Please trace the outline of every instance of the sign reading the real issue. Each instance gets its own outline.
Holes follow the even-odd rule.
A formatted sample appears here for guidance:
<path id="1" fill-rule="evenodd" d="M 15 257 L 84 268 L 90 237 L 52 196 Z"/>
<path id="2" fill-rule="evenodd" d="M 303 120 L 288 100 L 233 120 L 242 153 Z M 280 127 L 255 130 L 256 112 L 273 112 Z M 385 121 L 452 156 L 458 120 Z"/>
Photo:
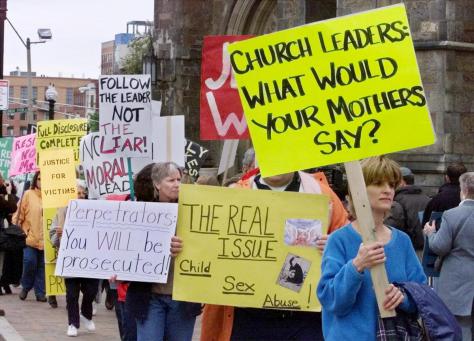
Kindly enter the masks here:
<path id="1" fill-rule="evenodd" d="M 405 7 L 401 4 L 315 23 L 234 43 L 229 46 L 230 57 L 243 107 L 261 171 L 265 177 L 297 170 L 349 161 L 434 144 L 435 136 L 418 68 Z"/>
<path id="2" fill-rule="evenodd" d="M 180 191 L 177 232 L 186 246 L 175 260 L 173 298 L 178 300 L 244 307 L 313 311 L 320 311 L 321 307 L 314 293 L 320 277 L 321 255 L 315 248 L 316 242 L 327 231 L 328 217 L 328 197 L 323 195 L 267 191 L 252 191 L 248 189 L 234 189 L 206 186 L 182 185 Z"/>

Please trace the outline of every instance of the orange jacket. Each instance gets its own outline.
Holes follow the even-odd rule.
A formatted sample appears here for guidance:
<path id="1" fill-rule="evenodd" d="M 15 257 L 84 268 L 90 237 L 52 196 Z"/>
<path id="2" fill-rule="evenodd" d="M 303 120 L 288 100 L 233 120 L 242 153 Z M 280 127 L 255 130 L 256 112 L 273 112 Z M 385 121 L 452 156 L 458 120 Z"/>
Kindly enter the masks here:
<path id="1" fill-rule="evenodd" d="M 21 226 L 26 235 L 26 244 L 31 247 L 36 249 L 43 250 L 44 248 L 43 225 L 42 206 L 41 191 L 38 189 L 31 189 L 24 192 L 21 202 L 12 218 L 12 222 Z"/>
<path id="2" fill-rule="evenodd" d="M 234 306 L 212 305 L 206 304 L 203 311 L 201 334 L 200 340 L 205 341 L 229 341 L 231 337 L 234 317 Z M 328 230 L 328 234 L 348 223 L 348 217 L 347 212 L 339 199 L 329 186 L 323 173 L 317 173 L 312 175 L 319 185 L 322 193 L 330 197 L 330 224 Z M 254 177 L 237 182 L 237 187 L 244 188 L 251 188 Z"/>

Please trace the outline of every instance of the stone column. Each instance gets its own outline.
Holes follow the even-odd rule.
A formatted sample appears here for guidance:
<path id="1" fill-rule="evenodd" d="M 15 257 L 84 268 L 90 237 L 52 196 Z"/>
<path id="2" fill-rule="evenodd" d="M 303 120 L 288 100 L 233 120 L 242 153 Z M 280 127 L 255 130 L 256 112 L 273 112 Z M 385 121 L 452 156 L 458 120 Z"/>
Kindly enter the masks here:
<path id="1" fill-rule="evenodd" d="M 437 139 L 436 143 L 431 146 L 398 153 L 392 156 L 402 164 L 409 167 L 417 174 L 416 182 L 424 185 L 428 194 L 434 194 L 443 182 L 443 173 L 448 164 L 455 161 L 463 161 L 470 171 L 474 169 L 474 87 L 474 11 L 471 0 L 405 0 L 419 66 Z M 343 15 L 397 3 L 399 1 L 381 0 L 339 0 L 337 9 L 338 15 Z M 403 138 L 402 130 L 399 138 Z"/>

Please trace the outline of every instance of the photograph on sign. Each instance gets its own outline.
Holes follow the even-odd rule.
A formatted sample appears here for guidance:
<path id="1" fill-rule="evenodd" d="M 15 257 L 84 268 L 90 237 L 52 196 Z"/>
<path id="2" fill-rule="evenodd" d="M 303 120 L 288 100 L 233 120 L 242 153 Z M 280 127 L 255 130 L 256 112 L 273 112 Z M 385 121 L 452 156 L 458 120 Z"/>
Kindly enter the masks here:
<path id="1" fill-rule="evenodd" d="M 317 241 L 322 235 L 322 223 L 320 220 L 298 219 L 288 219 L 285 223 L 285 242 L 287 245 L 298 246 L 308 246 L 315 247 Z"/>
<path id="2" fill-rule="evenodd" d="M 419 71 L 408 20 L 404 5 L 400 4 L 309 24 L 233 43 L 228 48 L 231 62 L 252 140 L 263 177 L 348 161 L 430 145 L 434 143 L 435 136 Z M 400 131 L 405 133 L 400 139 Z"/>
<path id="3" fill-rule="evenodd" d="M 277 280 L 277 284 L 281 286 L 299 293 L 303 285 L 311 265 L 311 261 L 300 257 L 294 254 L 289 253 L 286 257 L 282 268 Z"/>

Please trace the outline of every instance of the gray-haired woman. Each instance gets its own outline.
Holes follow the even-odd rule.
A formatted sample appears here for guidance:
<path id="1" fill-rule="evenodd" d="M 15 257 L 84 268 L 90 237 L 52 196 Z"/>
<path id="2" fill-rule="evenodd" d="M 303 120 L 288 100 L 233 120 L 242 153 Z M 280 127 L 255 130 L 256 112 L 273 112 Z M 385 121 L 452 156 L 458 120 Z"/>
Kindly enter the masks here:
<path id="1" fill-rule="evenodd" d="M 174 262 L 172 259 L 168 275 L 168 282 L 163 284 L 131 283 L 127 293 L 127 305 L 135 316 L 137 320 L 137 341 L 160 340 L 191 340 L 193 332 L 195 320 L 200 311 L 200 305 L 191 303 L 176 301 L 172 299 L 173 275 Z M 172 203 L 178 201 L 179 189 L 182 172 L 177 164 L 170 162 L 158 163 L 153 166 L 151 174 L 152 183 L 154 190 L 154 201 Z M 171 255 L 176 256 L 182 249 L 182 242 L 180 238 L 173 237 L 171 243 Z"/>
<path id="2" fill-rule="evenodd" d="M 459 206 L 444 212 L 440 228 L 437 233 L 434 222 L 425 224 L 424 233 L 428 236 L 430 249 L 435 253 L 444 257 L 437 289 L 437 293 L 451 311 L 456 317 L 462 329 L 463 341 L 473 340 L 474 330 L 474 231 L 474 172 L 463 173 L 459 179 L 461 192 L 461 202 Z"/>

